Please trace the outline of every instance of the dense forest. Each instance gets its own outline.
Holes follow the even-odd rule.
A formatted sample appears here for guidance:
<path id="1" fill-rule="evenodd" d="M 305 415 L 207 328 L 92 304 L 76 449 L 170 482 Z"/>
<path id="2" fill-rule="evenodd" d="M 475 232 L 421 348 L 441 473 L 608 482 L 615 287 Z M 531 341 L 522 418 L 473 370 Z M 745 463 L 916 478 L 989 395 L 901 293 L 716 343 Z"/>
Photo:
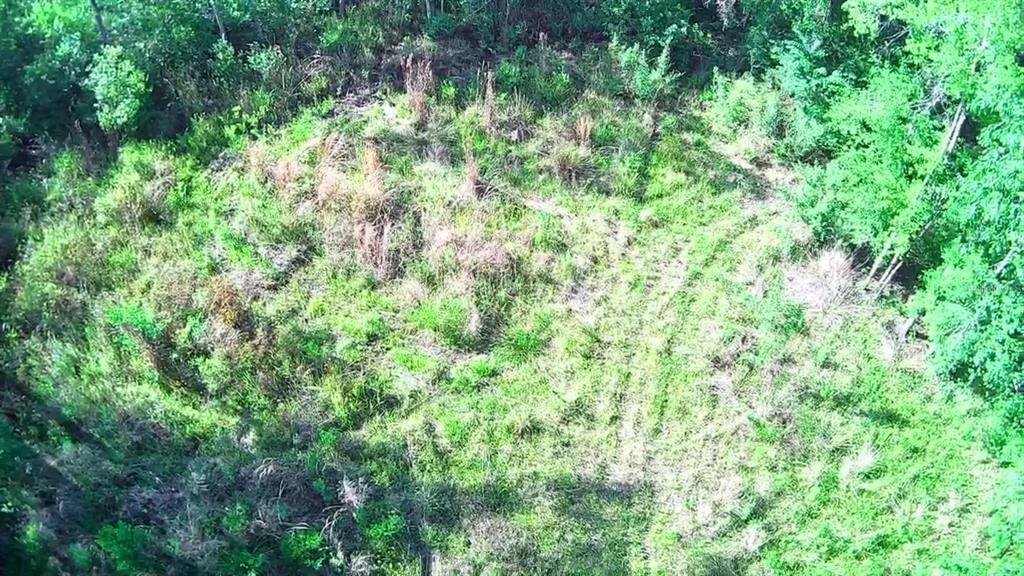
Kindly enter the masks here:
<path id="1" fill-rule="evenodd" d="M 1024 574 L 1024 0 L 0 0 L 0 574 L 78 574 L 684 574 L 705 575 L 862 574 Z"/>

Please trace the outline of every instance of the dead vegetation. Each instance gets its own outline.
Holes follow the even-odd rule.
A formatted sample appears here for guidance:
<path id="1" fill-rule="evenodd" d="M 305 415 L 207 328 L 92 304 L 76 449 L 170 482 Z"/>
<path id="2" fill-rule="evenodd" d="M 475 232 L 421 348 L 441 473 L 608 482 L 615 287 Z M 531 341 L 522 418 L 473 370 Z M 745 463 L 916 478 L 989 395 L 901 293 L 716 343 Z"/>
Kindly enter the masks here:
<path id="1" fill-rule="evenodd" d="M 427 97 L 434 87 L 434 77 L 431 65 L 431 60 L 426 58 L 416 59 L 413 55 L 409 55 L 403 62 L 403 74 L 405 91 L 412 109 L 416 124 L 422 125 L 427 119 Z"/>
<path id="2" fill-rule="evenodd" d="M 507 250 L 497 241 L 486 239 L 481 230 L 475 229 L 466 234 L 460 234 L 450 227 L 444 226 L 433 226 L 427 242 L 426 253 L 427 259 L 435 270 L 453 270 L 456 275 L 469 275 L 500 276 L 511 268 L 512 260 Z"/>
<path id="3" fill-rule="evenodd" d="M 856 286 L 855 270 L 851 257 L 838 247 L 822 251 L 815 257 L 805 262 L 789 265 L 784 270 L 784 290 L 789 299 L 802 305 L 810 317 L 817 323 L 833 327 L 842 322 L 844 318 L 857 309 L 861 299 Z"/>
<path id="4" fill-rule="evenodd" d="M 479 169 L 472 146 L 472 142 L 467 139 L 463 145 L 464 154 L 463 173 L 464 178 L 463 193 L 463 197 L 467 199 L 476 199 L 480 198 L 487 188 L 485 184 L 480 177 Z"/>
<path id="5" fill-rule="evenodd" d="M 496 114 L 496 109 L 493 71 L 489 66 L 485 73 L 485 92 L 483 121 L 486 132 L 489 137 L 495 137 L 498 133 Z"/>
<path id="6" fill-rule="evenodd" d="M 410 248 L 401 242 L 399 228 L 402 207 L 398 203 L 397 195 L 386 187 L 384 179 L 384 171 L 377 146 L 373 141 L 366 141 L 364 147 L 361 168 L 362 182 L 351 200 L 352 232 L 354 236 L 357 252 L 364 263 L 373 270 L 377 278 L 390 279 L 397 270 L 401 254 Z"/>
<path id="7" fill-rule="evenodd" d="M 339 265 L 353 256 L 382 280 L 393 278 L 400 269 L 405 258 L 414 253 L 419 244 L 418 215 L 403 202 L 399 193 L 387 185 L 386 174 L 377 143 L 369 139 L 364 142 L 358 174 L 351 178 L 329 161 L 321 162 L 316 171 L 317 179 L 314 202 L 325 249 Z"/>
<path id="8" fill-rule="evenodd" d="M 595 124 L 592 116 L 586 112 L 577 117 L 575 125 L 575 135 L 577 143 L 583 150 L 590 150 L 592 133 Z"/>
<path id="9" fill-rule="evenodd" d="M 215 350 L 222 350 L 231 355 L 238 354 L 244 345 L 257 337 L 256 323 L 243 297 L 233 285 L 229 277 L 223 275 L 214 279 L 211 285 L 211 294 L 207 304 L 208 318 L 204 339 L 208 347 Z"/>

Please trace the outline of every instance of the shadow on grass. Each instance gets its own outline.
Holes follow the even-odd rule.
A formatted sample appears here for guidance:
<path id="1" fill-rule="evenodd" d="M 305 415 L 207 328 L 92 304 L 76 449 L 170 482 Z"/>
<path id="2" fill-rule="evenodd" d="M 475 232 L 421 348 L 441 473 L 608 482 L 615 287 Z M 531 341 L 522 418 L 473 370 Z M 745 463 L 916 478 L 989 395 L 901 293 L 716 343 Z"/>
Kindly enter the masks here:
<path id="1" fill-rule="evenodd" d="M 468 542 L 474 568 L 498 568 L 508 574 L 630 574 L 629 557 L 648 528 L 650 490 L 568 477 L 517 486 L 499 477 L 468 488 L 449 482 L 424 483 L 416 479 L 408 446 L 394 442 L 370 444 L 357 432 L 338 431 L 337 440 L 325 450 L 318 435 L 296 433 L 295 423 L 285 419 L 264 434 L 277 437 L 266 446 L 246 447 L 237 438 L 217 437 L 202 445 L 172 441 L 178 449 L 167 451 L 158 443 L 103 442 L 86 424 L 67 417 L 23 386 L 7 383 L 4 407 L 22 407 L 17 415 L 5 409 L 1 439 L 8 464 L 1 469 L 11 510 L 0 518 L 0 540 L 9 552 L 5 561 L 8 572 L 46 574 L 72 570 L 71 546 L 95 546 L 102 528 L 123 525 L 141 528 L 135 541 L 118 541 L 116 551 L 107 546 L 92 552 L 94 568 L 111 573 L 115 563 L 138 562 L 137 566 L 160 566 L 167 574 L 236 573 L 250 563 L 264 573 L 331 574 L 331 561 L 351 567 L 365 557 L 382 570 L 417 567 L 420 574 L 432 574 L 441 559 L 453 558 L 466 563 L 465 550 L 449 550 L 444 542 Z M 310 534 L 315 548 L 304 557 L 287 548 L 295 533 Z M 525 527 L 515 519 L 542 510 L 543 525 Z M 152 415 L 134 415 L 125 435 Z M 297 443 L 286 449 L 279 440 L 291 437 Z"/>

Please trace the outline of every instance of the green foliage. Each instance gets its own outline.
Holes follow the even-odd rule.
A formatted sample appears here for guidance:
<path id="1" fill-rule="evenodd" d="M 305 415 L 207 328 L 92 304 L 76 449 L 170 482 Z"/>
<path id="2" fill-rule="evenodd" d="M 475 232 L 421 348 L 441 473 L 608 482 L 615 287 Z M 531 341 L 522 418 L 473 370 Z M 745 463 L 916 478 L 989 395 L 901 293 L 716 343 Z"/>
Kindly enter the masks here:
<path id="1" fill-rule="evenodd" d="M 157 544 L 151 536 L 150 532 L 144 527 L 131 525 L 123 522 L 113 525 L 104 526 L 97 533 L 96 544 L 111 562 L 115 574 L 134 575 L 156 573 L 159 564 L 154 553 L 157 549 Z"/>
<path id="2" fill-rule="evenodd" d="M 234 549 L 223 552 L 220 556 L 217 563 L 216 573 L 220 576 L 256 576 L 266 572 L 268 563 L 265 555 L 260 553 L 255 553 L 247 550 Z"/>
<path id="3" fill-rule="evenodd" d="M 453 347 L 466 347 L 472 343 L 472 335 L 468 332 L 469 312 L 469 305 L 463 298 L 441 298 L 425 302 L 411 312 L 410 319 L 416 326 L 433 331 L 446 344 Z"/>
<path id="4" fill-rule="evenodd" d="M 564 103 L 573 87 L 573 81 L 565 62 L 557 58 L 548 50 L 529 51 L 522 46 L 517 49 L 512 57 L 500 60 L 495 71 L 495 79 L 498 89 L 510 93 L 516 92 L 527 96 L 544 107 L 555 107 Z"/>
<path id="5" fill-rule="evenodd" d="M 107 46 L 104 50 L 96 55 L 91 65 L 86 83 L 95 95 L 97 120 L 103 129 L 112 133 L 130 132 L 136 125 L 144 108 L 147 89 L 146 75 L 120 46 Z"/>
<path id="6" fill-rule="evenodd" d="M 296 529 L 289 532 L 281 542 L 281 547 L 284 558 L 297 567 L 304 568 L 319 569 L 324 563 L 326 554 L 323 541 L 319 531 L 310 529 Z"/>
<path id="7" fill-rule="evenodd" d="M 479 388 L 491 379 L 498 375 L 500 371 L 499 366 L 494 360 L 486 356 L 480 356 L 472 359 L 458 366 L 453 369 L 448 387 L 459 392 L 470 392 Z"/>
<path id="8" fill-rule="evenodd" d="M 68 549 L 68 556 L 73 569 L 80 573 L 87 573 L 92 566 L 94 561 L 94 554 L 91 548 L 79 543 L 74 543 Z"/>
<path id="9" fill-rule="evenodd" d="M 661 47 L 661 51 L 653 61 L 649 59 L 646 51 L 637 43 L 626 46 L 621 45 L 619 39 L 615 38 L 609 47 L 619 66 L 624 77 L 624 81 L 630 95 L 645 101 L 651 101 L 671 95 L 679 75 L 672 71 L 669 58 L 670 52 L 670 41 L 666 40 Z"/>
<path id="10" fill-rule="evenodd" d="M 237 502 L 226 510 L 221 522 L 223 529 L 230 534 L 242 535 L 249 524 L 250 512 L 244 502 Z"/>
<path id="11" fill-rule="evenodd" d="M 377 8 L 371 3 L 365 3 L 351 8 L 340 18 L 328 20 L 325 25 L 319 37 L 319 43 L 324 49 L 337 52 L 348 58 L 358 58 L 368 61 L 374 53 L 385 47 L 386 31 L 382 29 Z"/>
<path id="12" fill-rule="evenodd" d="M 716 80 L 708 115 L 716 132 L 745 143 L 747 155 L 755 159 L 770 150 L 786 158 L 808 162 L 806 179 L 794 198 L 818 239 L 859 248 L 867 254 L 871 272 L 884 289 L 901 270 L 918 279 L 914 310 L 923 316 L 934 346 L 933 363 L 943 375 L 985 390 L 995 399 L 1013 396 L 1024 375 L 1021 371 L 1019 249 L 1021 237 L 1014 185 L 1023 174 L 1019 154 L 1010 151 L 1022 135 L 1020 97 L 1024 92 L 1024 76 L 1018 64 L 1024 37 L 1014 22 L 1021 3 L 977 2 L 966 8 L 952 2 L 923 4 L 865 1 L 847 2 L 840 10 L 816 11 L 815 2 L 785 2 L 782 12 L 793 20 L 774 17 L 752 23 L 751 32 L 767 33 L 776 43 L 763 79 Z M 754 15 L 758 6 L 743 7 Z M 835 27 L 846 21 L 844 33 Z"/>
<path id="13" fill-rule="evenodd" d="M 369 548 L 375 551 L 385 558 L 396 553 L 402 544 L 402 536 L 405 530 L 405 521 L 399 511 L 389 504 L 382 502 L 376 502 L 359 510 L 356 516 L 356 521 L 362 535 L 366 540 Z"/>
<path id="14" fill-rule="evenodd" d="M 121 348 L 127 351 L 133 351 L 137 349 L 133 336 L 137 336 L 147 341 L 154 342 L 160 337 L 162 328 L 154 313 L 135 303 L 125 303 L 123 304 L 112 304 L 105 309 L 105 319 L 112 328 L 116 330 L 116 340 Z"/>
<path id="15" fill-rule="evenodd" d="M 680 27 L 686 27 L 692 19 L 694 8 L 685 3 L 668 0 L 613 0 L 600 3 L 605 22 L 604 27 L 611 37 L 621 38 L 627 42 L 643 43 L 642 51 L 660 46 L 664 48 L 677 33 Z"/>
<path id="16" fill-rule="evenodd" d="M 924 290 L 916 303 L 924 310 L 929 333 L 935 335 L 938 343 L 933 358 L 939 370 L 952 377 L 984 388 L 994 396 L 1014 396 L 1021 385 L 1021 367 L 1024 360 L 1024 343 L 1019 338 L 1022 329 L 1020 311 L 1024 305 L 1024 292 L 1010 282 L 1002 282 L 979 253 L 965 251 L 963 245 L 955 244 L 948 248 L 942 265 L 927 275 Z"/>
<path id="17" fill-rule="evenodd" d="M 1022 380 L 1022 97 L 1020 2 L 761 0 L 689 4 L 656 0 L 498 2 L 106 1 L 10 0 L 0 24 L 0 187 L 0 313 L 3 331 L 0 347 L 0 572 L 21 573 L 345 573 L 415 574 L 429 552 L 439 570 L 488 574 L 625 573 L 835 574 L 1020 573 Z M 399 53 L 430 61 L 438 84 L 419 123 L 395 94 Z M 698 85 L 715 70 L 701 110 L 688 110 L 683 85 Z M 804 175 L 791 197 L 814 237 L 772 188 Z M 934 371 L 925 371 L 912 315 L 927 329 Z M 822 244 L 856 252 L 853 263 L 816 257 Z M 116 157 L 95 144 L 101 127 L 120 140 Z M 495 98 L 488 98 L 482 60 L 494 67 Z"/>
<path id="18" fill-rule="evenodd" d="M 498 345 L 497 353 L 500 358 L 513 363 L 522 363 L 538 355 L 548 343 L 551 324 L 551 318 L 545 315 L 541 315 L 532 321 L 529 325 L 508 327 L 502 337 Z"/>

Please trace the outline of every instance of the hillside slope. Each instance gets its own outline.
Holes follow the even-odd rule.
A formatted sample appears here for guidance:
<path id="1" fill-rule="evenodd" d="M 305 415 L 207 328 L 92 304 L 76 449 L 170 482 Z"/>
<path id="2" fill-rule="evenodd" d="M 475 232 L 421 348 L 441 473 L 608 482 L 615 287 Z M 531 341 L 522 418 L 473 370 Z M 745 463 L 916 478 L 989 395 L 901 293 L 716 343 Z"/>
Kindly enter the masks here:
<path id="1" fill-rule="evenodd" d="M 447 574 L 910 574 L 987 558 L 993 548 L 986 527 L 998 474 L 981 443 L 990 416 L 980 398 L 945 389 L 923 372 L 924 344 L 899 338 L 903 319 L 887 304 L 862 297 L 849 256 L 815 246 L 769 178 L 733 162 L 708 138 L 699 115 L 665 114 L 589 95 L 565 112 L 538 113 L 523 99 L 418 108 L 391 96 L 328 113 L 310 112 L 277 132 L 206 164 L 157 145 L 129 144 L 108 177 L 92 178 L 70 156 L 60 159 L 46 192 L 59 206 L 39 227 L 6 285 L 11 417 L 0 428 L 11 501 L 23 554 L 6 559 L 12 572 L 209 573 L 322 573 Z"/>

